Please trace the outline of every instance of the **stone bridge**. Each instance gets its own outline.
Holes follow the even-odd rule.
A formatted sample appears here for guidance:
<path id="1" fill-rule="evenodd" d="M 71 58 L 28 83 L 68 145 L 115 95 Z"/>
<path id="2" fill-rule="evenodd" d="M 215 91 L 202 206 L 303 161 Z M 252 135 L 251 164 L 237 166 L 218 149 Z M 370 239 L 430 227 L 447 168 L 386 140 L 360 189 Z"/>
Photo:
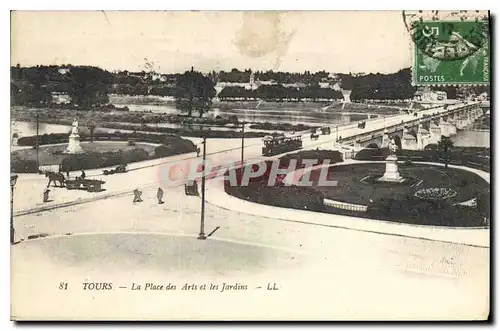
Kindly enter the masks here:
<path id="1" fill-rule="evenodd" d="M 418 150 L 422 150 L 429 144 L 437 144 L 442 136 L 450 136 L 454 135 L 460 130 L 470 125 L 477 119 L 483 116 L 486 110 L 479 101 L 451 109 L 448 111 L 440 113 L 436 112 L 429 115 L 423 115 L 419 113 L 415 113 L 415 119 L 389 126 L 382 128 L 378 127 L 371 130 L 367 125 L 366 130 L 362 133 L 340 139 L 339 142 L 343 145 L 350 145 L 359 148 L 370 147 L 377 148 L 387 147 L 391 138 L 393 138 L 398 146 L 403 149 Z"/>

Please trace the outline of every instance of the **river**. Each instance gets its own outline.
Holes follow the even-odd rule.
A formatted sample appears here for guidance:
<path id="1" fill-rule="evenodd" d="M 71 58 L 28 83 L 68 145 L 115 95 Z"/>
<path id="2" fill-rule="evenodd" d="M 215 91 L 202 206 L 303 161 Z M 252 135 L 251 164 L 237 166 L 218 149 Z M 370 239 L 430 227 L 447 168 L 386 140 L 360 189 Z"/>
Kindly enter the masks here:
<path id="1" fill-rule="evenodd" d="M 373 113 L 366 112 L 362 109 L 355 113 L 351 112 L 327 111 L 323 112 L 315 110 L 294 109 L 288 110 L 279 109 L 274 110 L 260 109 L 237 109 L 223 110 L 216 108 L 207 116 L 218 116 L 225 117 L 236 116 L 240 121 L 253 122 L 290 123 L 295 125 L 300 124 L 315 126 L 321 126 L 327 124 L 332 125 L 345 124 L 354 121 L 358 121 L 376 117 L 380 115 Z M 127 104 L 116 104 L 121 107 L 127 106 L 130 111 L 142 111 L 155 113 L 176 114 L 181 114 L 178 110 L 166 105 L 149 105 Z"/>
<path id="2" fill-rule="evenodd" d="M 456 147 L 490 147 L 490 131 L 488 130 L 479 131 L 473 130 L 464 130 L 459 132 L 455 135 L 451 137 L 451 139 Z"/>
<path id="3" fill-rule="evenodd" d="M 286 123 L 314 125 L 322 125 L 329 124 L 331 125 L 348 123 L 352 121 L 357 121 L 368 117 L 367 115 L 363 115 L 347 113 L 324 113 L 312 111 L 297 111 L 257 110 L 240 110 L 218 111 L 217 115 L 236 115 L 241 120 L 259 122 Z M 459 132 L 451 138 L 455 146 L 468 147 L 490 147 L 490 130 L 476 130 L 472 127 Z M 19 137 L 36 135 L 36 121 L 28 122 L 13 121 L 11 125 L 11 136 L 16 133 Z M 71 127 L 67 125 L 39 123 L 39 134 L 60 133 L 70 133 Z M 157 126 L 164 127 L 177 128 L 180 124 L 162 123 Z M 118 129 L 99 128 L 95 131 L 108 132 L 113 132 Z M 153 105 L 141 106 L 143 111 Z M 149 126 L 156 126 L 154 123 Z M 87 129 L 82 127 L 82 131 Z M 484 119 L 478 119 L 479 122 Z M 155 106 L 160 107 L 164 108 L 164 106 Z"/>
<path id="4" fill-rule="evenodd" d="M 467 129 L 456 133 L 458 134 L 450 137 L 456 146 L 465 147 L 490 147 L 490 131 L 484 130 L 480 131 Z M 25 122 L 13 121 L 11 127 L 11 134 L 17 133 L 19 137 L 36 135 L 36 122 Z M 39 123 L 39 134 L 60 133 L 69 133 L 72 126 L 66 125 Z M 111 132 L 118 131 L 115 129 L 99 128 L 97 131 L 106 132 Z M 168 124 L 162 125 L 159 126 L 171 127 Z M 119 131 L 125 131 L 124 129 Z"/>

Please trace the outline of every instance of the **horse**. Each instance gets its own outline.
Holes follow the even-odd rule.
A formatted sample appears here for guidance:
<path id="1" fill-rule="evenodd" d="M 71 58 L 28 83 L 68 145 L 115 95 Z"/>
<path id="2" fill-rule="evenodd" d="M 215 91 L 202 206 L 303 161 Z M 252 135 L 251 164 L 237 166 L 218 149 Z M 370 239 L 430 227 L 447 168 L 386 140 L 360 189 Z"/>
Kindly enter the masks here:
<path id="1" fill-rule="evenodd" d="M 45 176 L 49 178 L 48 185 L 47 183 L 47 188 L 49 187 L 51 182 L 53 182 L 55 187 L 57 187 L 57 182 L 59 182 L 59 186 L 62 187 L 63 187 L 66 180 L 63 174 L 61 173 L 56 173 L 52 171 L 47 171 L 45 174 Z"/>

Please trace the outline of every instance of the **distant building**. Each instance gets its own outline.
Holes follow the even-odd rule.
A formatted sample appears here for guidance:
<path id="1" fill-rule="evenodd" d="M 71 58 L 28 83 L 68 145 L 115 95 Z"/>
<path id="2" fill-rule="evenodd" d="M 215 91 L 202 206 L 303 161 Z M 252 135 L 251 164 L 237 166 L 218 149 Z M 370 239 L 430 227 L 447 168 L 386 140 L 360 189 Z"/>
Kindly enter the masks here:
<path id="1" fill-rule="evenodd" d="M 429 89 L 431 88 L 426 87 L 424 88 L 419 90 L 415 92 L 414 96 L 414 100 L 419 101 L 442 101 L 447 100 L 447 93 L 443 91 L 433 91 Z"/>
<path id="2" fill-rule="evenodd" d="M 65 75 L 70 72 L 70 69 L 68 68 L 59 68 L 58 71 L 61 75 Z"/>
<path id="3" fill-rule="evenodd" d="M 53 92 L 51 93 L 52 99 L 52 103 L 59 104 L 67 104 L 71 103 L 71 98 L 67 93 L 57 92 Z"/>
<path id="4" fill-rule="evenodd" d="M 250 72 L 249 82 L 242 83 L 234 82 L 224 82 L 220 81 L 216 84 L 215 88 L 218 94 L 224 87 L 242 87 L 246 89 L 247 90 L 255 90 L 259 87 L 260 83 L 259 81 L 255 81 L 255 76 L 253 72 Z"/>
<path id="5" fill-rule="evenodd" d="M 319 86 L 322 88 L 331 88 L 331 86 L 329 82 L 319 82 Z"/>

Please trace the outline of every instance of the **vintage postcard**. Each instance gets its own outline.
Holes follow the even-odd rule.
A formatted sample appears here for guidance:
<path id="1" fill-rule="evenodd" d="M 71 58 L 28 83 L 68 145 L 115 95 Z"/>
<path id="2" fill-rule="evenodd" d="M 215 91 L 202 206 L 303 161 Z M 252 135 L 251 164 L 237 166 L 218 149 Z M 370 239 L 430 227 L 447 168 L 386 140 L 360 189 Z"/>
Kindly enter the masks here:
<path id="1" fill-rule="evenodd" d="M 135 320 L 140 321 L 241 320 L 419 321 L 486 320 L 490 317 L 490 160 L 490 52 L 491 48 L 489 11 L 251 11 L 15 11 L 11 12 L 10 131 L 11 203 L 11 319 L 16 321 L 39 320 Z"/>

